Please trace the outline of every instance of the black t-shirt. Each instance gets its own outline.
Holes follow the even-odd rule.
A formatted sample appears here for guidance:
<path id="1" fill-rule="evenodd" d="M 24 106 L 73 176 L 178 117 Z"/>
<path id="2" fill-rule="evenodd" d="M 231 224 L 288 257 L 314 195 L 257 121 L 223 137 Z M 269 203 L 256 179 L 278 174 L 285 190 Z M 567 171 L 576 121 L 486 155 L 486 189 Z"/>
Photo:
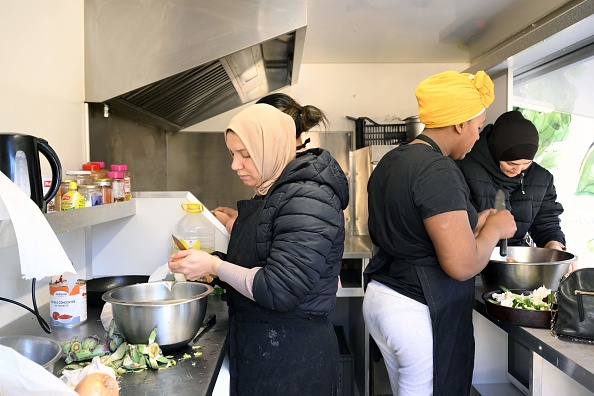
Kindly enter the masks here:
<path id="1" fill-rule="evenodd" d="M 462 173 L 452 160 L 429 146 L 420 144 L 406 144 L 388 152 L 381 160 L 372 173 L 368 183 L 369 232 L 373 243 L 394 258 L 392 264 L 376 270 L 370 277 L 415 300 L 426 303 L 415 267 L 414 261 L 421 259 L 426 263 L 428 259 L 439 265 L 434 247 L 422 220 L 449 211 L 467 210 L 469 220 L 468 226 L 472 229 L 477 225 L 478 214 L 469 199 L 469 190 Z"/>

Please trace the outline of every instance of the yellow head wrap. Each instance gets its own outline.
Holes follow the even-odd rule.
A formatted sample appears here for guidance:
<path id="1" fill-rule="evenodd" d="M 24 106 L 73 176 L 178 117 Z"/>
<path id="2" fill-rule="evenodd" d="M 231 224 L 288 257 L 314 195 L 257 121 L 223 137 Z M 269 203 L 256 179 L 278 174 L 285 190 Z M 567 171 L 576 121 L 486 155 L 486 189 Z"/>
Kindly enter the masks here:
<path id="1" fill-rule="evenodd" d="M 483 71 L 479 71 L 474 75 L 467 73 L 461 73 L 453 71 L 447 71 L 432 76 L 422 81 L 415 91 L 418 103 L 418 113 L 420 121 L 425 124 L 426 128 L 439 128 L 453 125 L 467 121 L 482 113 L 494 101 L 494 84 L 488 75 Z"/>
<path id="2" fill-rule="evenodd" d="M 227 130 L 233 131 L 241 140 L 253 161 L 256 168 L 262 177 L 262 184 L 255 187 L 255 195 L 266 195 L 269 189 L 278 178 L 288 163 L 296 157 L 295 144 L 295 123 L 291 117 L 272 106 L 265 104 L 256 104 L 246 108 L 232 118 L 228 125 Z M 224 139 L 227 140 L 227 132 Z"/>

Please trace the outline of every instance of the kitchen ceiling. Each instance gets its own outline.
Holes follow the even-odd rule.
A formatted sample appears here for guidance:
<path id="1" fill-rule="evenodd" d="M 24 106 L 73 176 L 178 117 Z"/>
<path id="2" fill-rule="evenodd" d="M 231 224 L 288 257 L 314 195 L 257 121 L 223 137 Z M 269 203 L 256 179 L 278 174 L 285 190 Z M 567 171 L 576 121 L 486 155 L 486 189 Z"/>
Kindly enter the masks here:
<path id="1" fill-rule="evenodd" d="M 85 0 L 85 101 L 105 104 L 106 114 L 113 112 L 175 132 L 256 99 L 285 86 L 298 83 L 300 63 L 465 63 L 471 68 L 486 65 L 485 71 L 528 47 L 517 49 L 518 43 L 532 45 L 547 38 L 547 34 L 559 27 L 558 16 L 570 23 L 593 13 L 591 0 L 331 0 L 319 0 L 307 2 L 288 2 L 284 0 L 216 0 L 132 0 L 125 2 L 109 0 Z"/>
<path id="2" fill-rule="evenodd" d="M 308 3 L 308 24 L 302 63 L 471 63 L 508 38 L 523 31 L 528 27 L 537 25 L 540 19 L 562 6 L 580 1 L 544 0 L 398 0 L 315 0 Z"/>

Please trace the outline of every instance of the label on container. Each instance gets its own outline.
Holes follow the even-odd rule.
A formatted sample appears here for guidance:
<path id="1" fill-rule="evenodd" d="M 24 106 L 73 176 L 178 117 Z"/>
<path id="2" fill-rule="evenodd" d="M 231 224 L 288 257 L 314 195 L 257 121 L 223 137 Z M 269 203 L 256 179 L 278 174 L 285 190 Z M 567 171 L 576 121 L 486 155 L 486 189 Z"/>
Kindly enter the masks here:
<path id="1" fill-rule="evenodd" d="M 82 280 L 78 280 L 72 290 L 69 290 L 68 283 L 60 277 L 58 281 L 50 283 L 49 287 L 50 291 L 50 325 L 62 327 L 71 327 L 79 325 L 87 321 L 87 304 L 86 281 Z"/>
<path id="2" fill-rule="evenodd" d="M 70 190 L 62 197 L 61 204 L 61 210 L 69 210 L 83 208 L 85 207 L 86 203 L 84 196 L 77 191 Z"/>
<path id="3" fill-rule="evenodd" d="M 183 245 L 184 245 L 186 250 L 190 249 L 201 250 L 202 250 L 210 254 L 214 252 L 214 247 L 208 247 L 207 244 L 202 245 L 200 239 L 186 239 L 178 238 Z M 173 251 L 175 252 L 181 249 L 174 243 L 173 246 Z M 200 248 L 203 247 L 202 249 Z"/>
<path id="4" fill-rule="evenodd" d="M 129 177 L 124 177 L 124 189 L 126 201 L 131 199 L 131 178 Z"/>

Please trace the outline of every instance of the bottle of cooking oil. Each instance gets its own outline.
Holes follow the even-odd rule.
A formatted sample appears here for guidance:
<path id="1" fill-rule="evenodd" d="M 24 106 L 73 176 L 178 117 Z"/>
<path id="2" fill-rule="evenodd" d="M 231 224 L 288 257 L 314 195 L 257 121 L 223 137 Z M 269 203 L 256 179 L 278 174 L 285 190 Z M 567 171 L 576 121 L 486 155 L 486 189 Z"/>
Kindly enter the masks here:
<path id="1" fill-rule="evenodd" d="M 211 253 L 214 251 L 215 227 L 203 214 L 204 209 L 203 205 L 199 203 L 186 202 L 181 204 L 182 209 L 186 212 L 185 214 L 176 225 L 174 231 L 174 235 L 184 246 L 187 250 L 191 248 L 205 251 Z M 174 243 L 173 252 L 180 250 Z"/>

